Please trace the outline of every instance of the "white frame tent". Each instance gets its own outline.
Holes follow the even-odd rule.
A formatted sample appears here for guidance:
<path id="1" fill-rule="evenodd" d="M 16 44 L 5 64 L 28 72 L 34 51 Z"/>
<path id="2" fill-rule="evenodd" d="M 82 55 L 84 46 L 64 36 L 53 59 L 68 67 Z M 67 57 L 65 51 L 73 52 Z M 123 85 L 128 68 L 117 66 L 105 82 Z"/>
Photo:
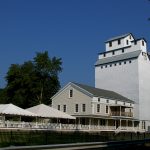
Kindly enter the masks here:
<path id="1" fill-rule="evenodd" d="M 54 118 L 67 119 L 71 119 L 75 120 L 76 118 L 66 113 L 60 111 L 56 109 L 51 107 L 44 104 L 41 104 L 37 105 L 33 107 L 26 109 L 27 110 L 35 114 L 37 114 L 37 116 L 39 116 L 43 118 Z"/>
<path id="2" fill-rule="evenodd" d="M 11 104 L 0 104 L 0 114 L 3 118 L 4 122 L 5 121 L 5 117 L 6 115 L 11 116 L 21 116 L 19 117 L 23 116 L 36 117 L 37 117 L 37 115 L 33 113 L 19 107 L 10 103 Z"/>

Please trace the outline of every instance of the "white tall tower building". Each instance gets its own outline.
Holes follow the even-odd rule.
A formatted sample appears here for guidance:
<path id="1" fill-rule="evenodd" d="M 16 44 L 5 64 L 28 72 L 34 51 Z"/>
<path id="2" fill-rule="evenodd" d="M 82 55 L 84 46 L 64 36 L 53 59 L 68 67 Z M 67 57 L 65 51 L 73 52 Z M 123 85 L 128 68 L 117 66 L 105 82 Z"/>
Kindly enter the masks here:
<path id="1" fill-rule="evenodd" d="M 136 119 L 145 120 L 145 121 L 150 120 L 150 56 L 148 52 L 147 51 L 147 44 L 145 39 L 143 38 L 139 39 L 135 39 L 133 35 L 130 33 L 119 36 L 110 39 L 105 42 L 106 46 L 106 51 L 101 53 L 99 53 L 97 63 L 96 61 L 95 68 L 95 87 L 114 91 L 134 101 L 135 101 L 135 109 L 134 116 Z"/>

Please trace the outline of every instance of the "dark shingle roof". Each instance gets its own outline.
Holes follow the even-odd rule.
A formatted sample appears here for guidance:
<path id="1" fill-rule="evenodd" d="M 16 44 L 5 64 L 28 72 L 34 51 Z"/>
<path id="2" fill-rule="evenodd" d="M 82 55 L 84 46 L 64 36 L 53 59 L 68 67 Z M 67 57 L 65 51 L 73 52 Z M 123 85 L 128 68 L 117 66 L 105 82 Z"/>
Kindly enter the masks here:
<path id="1" fill-rule="evenodd" d="M 142 50 L 137 50 L 139 51 L 135 51 L 128 53 L 124 53 L 119 55 L 111 56 L 113 57 L 108 57 L 97 60 L 97 63 L 96 61 L 95 66 L 109 63 L 114 62 L 125 60 L 133 58 L 136 58 L 140 55 L 141 51 Z"/>
<path id="2" fill-rule="evenodd" d="M 77 86 L 77 87 L 81 87 L 80 88 L 85 90 L 86 91 L 90 93 L 94 96 L 98 97 L 102 97 L 112 99 L 118 100 L 131 103 L 135 103 L 133 101 L 115 92 L 107 90 L 97 88 L 82 84 L 76 83 L 73 82 L 73 84 Z"/>
<path id="3" fill-rule="evenodd" d="M 131 34 L 132 35 L 131 33 L 128 33 L 118 36 L 113 37 L 107 40 L 106 43 L 110 41 L 115 41 L 113 40 L 121 39 Z"/>

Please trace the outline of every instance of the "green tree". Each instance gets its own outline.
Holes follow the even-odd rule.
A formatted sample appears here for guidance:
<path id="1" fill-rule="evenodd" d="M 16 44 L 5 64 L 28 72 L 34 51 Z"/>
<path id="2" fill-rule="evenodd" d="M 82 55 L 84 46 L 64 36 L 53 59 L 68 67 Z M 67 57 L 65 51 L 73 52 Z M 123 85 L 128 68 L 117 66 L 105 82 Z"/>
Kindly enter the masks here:
<path id="1" fill-rule="evenodd" d="M 62 63 L 61 59 L 56 57 L 50 58 L 47 51 L 41 53 L 37 53 L 35 57 L 34 56 L 33 61 L 27 61 L 20 65 L 18 64 L 12 64 L 9 69 L 6 76 L 7 85 L 3 92 L 0 93 L 0 98 L 3 94 L 5 97 L 5 103 L 10 103 L 10 102 L 19 106 L 23 108 L 31 107 L 31 106 L 42 103 L 49 104 L 50 102 L 50 97 L 54 95 L 59 89 L 60 88 L 60 84 L 58 75 L 62 70 L 62 66 L 61 68 Z"/>

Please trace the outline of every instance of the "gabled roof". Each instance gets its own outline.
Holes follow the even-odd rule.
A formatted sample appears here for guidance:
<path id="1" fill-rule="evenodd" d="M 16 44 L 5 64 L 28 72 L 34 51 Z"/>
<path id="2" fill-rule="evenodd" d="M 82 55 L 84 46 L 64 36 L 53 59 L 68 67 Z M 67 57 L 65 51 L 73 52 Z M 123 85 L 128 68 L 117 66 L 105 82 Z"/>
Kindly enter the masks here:
<path id="1" fill-rule="evenodd" d="M 72 82 L 69 83 L 62 89 L 53 96 L 52 99 L 59 94 L 65 89 L 69 86 L 71 86 L 82 92 L 87 95 L 91 97 L 102 97 L 107 99 L 118 100 L 125 102 L 134 103 L 133 101 L 115 92 L 103 89 L 96 88 L 91 86 L 86 85 Z"/>
<path id="2" fill-rule="evenodd" d="M 48 118 L 58 118 L 71 119 L 75 119 L 75 117 L 69 115 L 56 109 L 51 107 L 44 104 L 40 104 L 35 106 L 34 106 L 27 109 L 25 110 L 29 110 L 28 111 L 36 114 L 41 117 Z"/>
<path id="3" fill-rule="evenodd" d="M 10 103 L 11 104 L 0 104 L 0 114 L 7 115 L 24 116 L 37 116 L 37 115 L 33 113 L 23 109 Z"/>
<path id="4" fill-rule="evenodd" d="M 133 39 L 134 38 L 132 34 L 131 33 L 128 33 L 118 36 L 113 37 L 109 39 L 104 43 L 106 43 L 110 41 L 114 41 L 115 40 L 124 38 L 128 36 L 128 35 L 132 35 Z"/>
<path id="5" fill-rule="evenodd" d="M 124 53 L 119 55 L 115 55 L 111 57 L 107 57 L 100 59 L 99 58 L 95 64 L 95 66 L 96 66 L 109 63 L 114 62 L 125 60 L 133 58 L 136 58 L 140 55 L 141 51 L 142 50 L 137 50 L 139 51 L 135 51 L 128 53 Z"/>

